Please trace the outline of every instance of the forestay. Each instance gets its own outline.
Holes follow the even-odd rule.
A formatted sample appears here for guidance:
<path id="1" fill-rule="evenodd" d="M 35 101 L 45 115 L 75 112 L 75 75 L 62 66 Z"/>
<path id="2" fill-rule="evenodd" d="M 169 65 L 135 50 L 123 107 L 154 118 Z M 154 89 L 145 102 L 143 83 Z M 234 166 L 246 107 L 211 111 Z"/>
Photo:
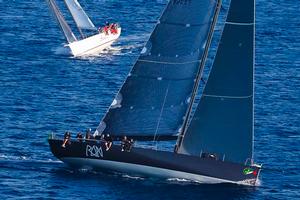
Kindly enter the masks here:
<path id="1" fill-rule="evenodd" d="M 55 16 L 58 21 L 60 26 L 63 31 L 64 34 L 66 38 L 69 43 L 76 41 L 77 41 L 76 37 L 75 36 L 71 30 L 71 29 L 65 20 L 62 14 L 59 9 L 54 0 L 49 0 L 47 1 L 48 3 L 50 8 L 53 12 Z"/>
<path id="2" fill-rule="evenodd" d="M 211 26 L 216 6 L 216 2 L 212 0 L 171 0 L 164 11 L 137 61 L 133 67 L 126 80 L 97 129 L 96 133 L 110 133 L 115 136 L 121 136 L 123 135 L 149 138 L 159 140 L 166 136 L 177 135 L 182 125 L 191 94 L 195 78 Z"/>
<path id="3" fill-rule="evenodd" d="M 199 156 L 203 153 L 211 153 L 216 154 L 221 159 L 234 162 L 243 163 L 249 159 L 252 159 L 253 139 L 253 79 L 254 57 L 254 0 L 231 0 L 231 5 L 228 14 L 223 32 L 211 72 L 198 106 L 186 132 L 178 152 L 180 153 Z"/>
<path id="4" fill-rule="evenodd" d="M 95 30 L 96 28 L 92 22 L 86 14 L 82 8 L 77 0 L 64 0 L 66 5 L 70 12 L 76 24 L 79 29 L 86 29 Z"/>

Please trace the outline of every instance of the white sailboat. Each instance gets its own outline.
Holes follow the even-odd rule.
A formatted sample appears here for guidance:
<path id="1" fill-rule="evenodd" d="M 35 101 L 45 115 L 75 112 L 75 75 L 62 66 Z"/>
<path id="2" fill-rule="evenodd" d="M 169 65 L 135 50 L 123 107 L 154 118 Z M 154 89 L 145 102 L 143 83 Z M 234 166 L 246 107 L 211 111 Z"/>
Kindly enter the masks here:
<path id="1" fill-rule="evenodd" d="M 75 22 L 81 37 L 80 39 L 75 36 L 58 7 L 55 0 L 47 0 L 50 8 L 53 12 L 68 42 L 66 46 L 70 49 L 71 53 L 76 57 L 80 56 L 93 55 L 97 54 L 101 51 L 109 46 L 117 39 L 118 39 L 121 33 L 121 27 L 117 24 L 108 24 L 102 29 L 97 29 L 82 8 L 77 0 L 64 0 L 66 6 L 70 12 Z M 96 33 L 90 36 L 86 36 L 83 30 Z"/>

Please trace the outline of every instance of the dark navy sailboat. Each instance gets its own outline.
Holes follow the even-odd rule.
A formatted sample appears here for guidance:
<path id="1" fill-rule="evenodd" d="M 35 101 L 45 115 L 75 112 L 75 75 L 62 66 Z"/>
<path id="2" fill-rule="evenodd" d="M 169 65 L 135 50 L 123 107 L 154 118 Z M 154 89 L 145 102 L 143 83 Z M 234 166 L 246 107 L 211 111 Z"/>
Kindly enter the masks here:
<path id="1" fill-rule="evenodd" d="M 256 184 L 260 170 L 260 166 L 253 163 L 253 105 L 254 39 L 255 34 L 254 11 L 255 5 L 254 0 L 231 0 L 230 6 L 224 28 L 212 68 L 198 104 L 194 112 L 195 100 L 216 22 L 221 5 L 221 1 L 209 0 L 170 0 L 136 63 L 97 129 L 95 135 L 111 134 L 117 140 L 125 136 L 140 140 L 156 140 L 154 141 L 177 139 L 174 151 L 162 151 L 155 149 L 134 147 L 129 151 L 122 151 L 121 145 L 114 144 L 107 152 L 103 140 L 94 140 L 72 141 L 63 149 L 62 144 L 63 140 L 50 137 L 49 142 L 51 150 L 56 157 L 75 168 L 86 168 L 121 172 L 130 174 L 185 179 L 205 183 L 232 183 L 252 185 Z"/>

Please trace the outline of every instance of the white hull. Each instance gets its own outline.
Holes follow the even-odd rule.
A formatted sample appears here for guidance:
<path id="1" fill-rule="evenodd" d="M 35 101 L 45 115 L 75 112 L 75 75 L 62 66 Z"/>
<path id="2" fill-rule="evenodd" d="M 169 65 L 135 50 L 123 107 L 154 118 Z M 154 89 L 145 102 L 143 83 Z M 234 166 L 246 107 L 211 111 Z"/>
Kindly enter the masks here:
<path id="1" fill-rule="evenodd" d="M 104 160 L 100 160 L 85 158 L 66 157 L 61 159 L 62 161 L 72 166 L 76 166 L 78 168 L 88 169 L 113 171 L 120 172 L 133 175 L 143 175 L 151 177 L 157 177 L 169 179 L 181 179 L 188 180 L 200 183 L 210 184 L 229 183 L 241 184 L 245 185 L 249 185 L 248 183 L 236 182 L 206 176 L 179 171 L 149 166 L 136 164 Z"/>
<path id="2" fill-rule="evenodd" d="M 80 56 L 91 55 L 95 55 L 102 51 L 104 49 L 111 45 L 116 39 L 118 39 L 121 33 L 121 28 L 118 28 L 118 33 L 116 34 L 110 34 L 106 35 L 105 33 L 100 33 L 78 41 L 73 42 L 67 45 L 70 49 L 74 57 Z"/>

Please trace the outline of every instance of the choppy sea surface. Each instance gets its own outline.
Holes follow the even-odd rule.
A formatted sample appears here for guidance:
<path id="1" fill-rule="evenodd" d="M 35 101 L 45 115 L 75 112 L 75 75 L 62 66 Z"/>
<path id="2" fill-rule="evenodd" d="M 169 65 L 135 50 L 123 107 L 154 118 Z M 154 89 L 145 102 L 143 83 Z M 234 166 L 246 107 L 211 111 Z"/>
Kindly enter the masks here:
<path id="1" fill-rule="evenodd" d="M 0 171 L 0 199 L 181 199 L 300 199 L 300 46 L 300 3 L 294 0 L 260 0 L 256 2 L 256 53 L 255 84 L 255 150 L 254 154 L 256 162 L 263 164 L 264 168 L 260 177 L 260 187 L 244 187 L 233 185 L 210 185 L 198 184 L 176 180 L 156 180 L 117 174 L 105 174 L 91 171 L 87 172 L 74 171 L 55 158 L 51 153 L 47 141 L 47 135 L 52 132 L 63 134 L 64 130 L 82 131 L 89 127 L 95 129 L 135 61 L 154 26 L 156 21 L 167 2 L 166 0 L 80 0 L 82 5 L 96 25 L 102 25 L 106 21 L 117 21 L 122 25 L 123 31 L 121 37 L 113 46 L 96 57 L 77 59 L 71 57 L 62 47 L 65 40 L 47 6 L 46 1 L 22 0 L 0 0 Z M 227 12 L 225 7 L 220 14 Z"/>

